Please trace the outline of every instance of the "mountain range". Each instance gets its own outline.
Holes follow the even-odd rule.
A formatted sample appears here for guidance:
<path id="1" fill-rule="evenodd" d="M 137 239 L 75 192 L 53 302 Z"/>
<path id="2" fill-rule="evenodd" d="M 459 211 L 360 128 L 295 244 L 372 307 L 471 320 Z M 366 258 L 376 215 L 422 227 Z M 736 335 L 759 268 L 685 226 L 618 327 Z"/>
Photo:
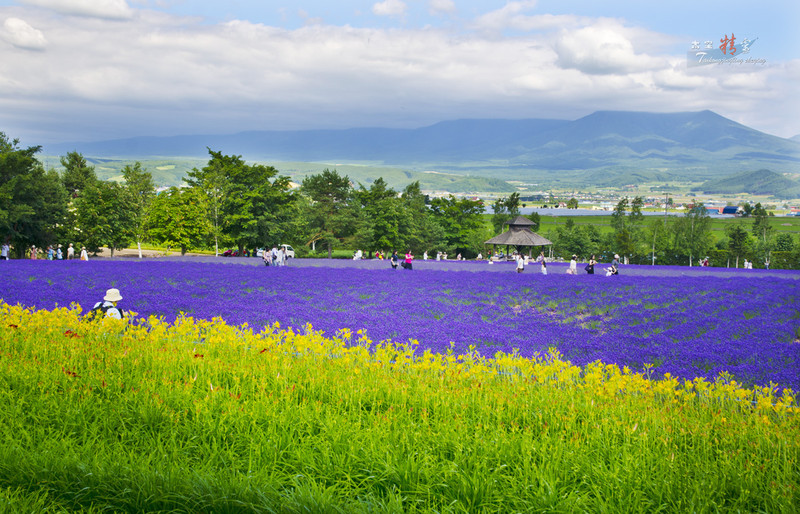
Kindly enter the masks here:
<path id="1" fill-rule="evenodd" d="M 428 170 L 509 180 L 570 184 L 591 183 L 600 186 L 671 180 L 711 180 L 750 170 L 768 169 L 779 174 L 800 172 L 800 141 L 765 134 L 707 110 L 698 112 L 658 113 L 615 111 L 599 111 L 576 120 L 536 119 L 473 119 L 446 121 L 417 129 L 358 128 L 337 130 L 251 131 L 228 135 L 192 135 L 165 137 L 142 137 L 85 143 L 46 144 L 44 155 L 62 155 L 74 150 L 91 157 L 126 159 L 169 157 L 207 158 L 207 148 L 259 162 L 292 161 L 343 163 L 396 167 L 417 171 Z"/>

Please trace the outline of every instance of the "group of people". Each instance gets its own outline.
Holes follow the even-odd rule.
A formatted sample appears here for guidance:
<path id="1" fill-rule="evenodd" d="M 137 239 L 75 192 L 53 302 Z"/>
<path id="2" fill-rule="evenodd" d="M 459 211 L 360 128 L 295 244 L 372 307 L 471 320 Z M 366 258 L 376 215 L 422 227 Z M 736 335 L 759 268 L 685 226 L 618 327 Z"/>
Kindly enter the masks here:
<path id="1" fill-rule="evenodd" d="M 520 253 L 515 253 L 513 257 L 516 263 L 516 269 L 517 273 L 522 273 L 527 265 L 529 264 L 529 257 L 524 255 Z M 537 263 L 540 265 L 540 271 L 543 275 L 547 275 L 547 259 L 542 251 L 535 261 Z M 488 263 L 492 264 L 491 259 Z"/>
<path id="2" fill-rule="evenodd" d="M 605 268 L 606 276 L 610 276 L 619 275 L 620 262 L 620 258 L 618 254 L 615 254 L 613 259 L 609 267 Z M 598 263 L 594 254 L 593 253 L 584 268 L 584 269 L 587 274 L 595 274 L 595 267 Z M 578 259 L 577 255 L 573 254 L 566 272 L 567 274 L 578 275 L 577 266 Z"/>
<path id="3" fill-rule="evenodd" d="M 402 262 L 400 257 L 396 251 L 393 252 L 390 258 L 392 269 L 396 269 L 400 266 L 407 270 L 413 270 L 413 266 L 412 262 L 414 258 L 414 256 L 410 250 L 408 250 Z"/>
<path id="4" fill-rule="evenodd" d="M 270 250 L 266 248 L 262 251 L 262 257 L 263 261 L 266 266 L 285 266 L 288 259 L 285 248 L 278 249 L 277 247 L 274 247 Z"/>
<path id="5" fill-rule="evenodd" d="M 55 245 L 50 245 L 43 250 L 32 245 L 30 249 L 26 254 L 29 259 L 34 260 L 40 259 L 55 260 L 70 260 L 75 259 L 75 248 L 71 242 L 64 252 L 61 244 Z M 11 250 L 10 245 L 6 240 L 0 248 L 0 260 L 9 260 Z M 88 252 L 85 247 L 81 247 L 79 255 L 80 260 L 89 261 Z"/>

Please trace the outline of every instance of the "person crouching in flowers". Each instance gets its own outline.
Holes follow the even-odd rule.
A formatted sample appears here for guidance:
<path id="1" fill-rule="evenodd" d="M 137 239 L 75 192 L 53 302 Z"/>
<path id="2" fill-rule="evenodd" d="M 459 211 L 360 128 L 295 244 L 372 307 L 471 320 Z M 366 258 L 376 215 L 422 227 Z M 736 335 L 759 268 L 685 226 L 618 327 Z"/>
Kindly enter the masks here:
<path id="1" fill-rule="evenodd" d="M 93 320 L 100 319 L 106 317 L 116 319 L 121 319 L 127 317 L 128 313 L 125 311 L 117 307 L 117 303 L 123 299 L 118 289 L 114 288 L 106 290 L 106 293 L 101 302 L 97 302 L 86 317 Z"/>

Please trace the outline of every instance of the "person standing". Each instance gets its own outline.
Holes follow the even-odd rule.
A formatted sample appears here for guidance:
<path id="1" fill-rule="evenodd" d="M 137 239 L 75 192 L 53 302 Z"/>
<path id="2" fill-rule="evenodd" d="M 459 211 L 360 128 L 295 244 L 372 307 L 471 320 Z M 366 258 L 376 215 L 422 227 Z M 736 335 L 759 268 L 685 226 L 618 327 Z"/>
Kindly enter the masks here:
<path id="1" fill-rule="evenodd" d="M 67 250 L 67 259 L 70 260 L 74 259 L 75 251 L 72 243 L 70 243 Z"/>
<path id="2" fill-rule="evenodd" d="M 577 256 L 573 254 L 569 264 L 569 266 L 567 270 L 567 274 L 576 275 L 577 275 Z"/>
<path id="3" fill-rule="evenodd" d="M 543 251 L 542 254 L 540 258 L 541 260 L 541 272 L 543 275 L 547 275 L 547 272 L 546 259 L 544 256 Z"/>
<path id="4" fill-rule="evenodd" d="M 612 263 L 612 267 L 614 271 L 613 273 L 614 275 L 618 275 L 619 265 L 620 267 L 619 255 L 615 253 Z"/>
<path id="5" fill-rule="evenodd" d="M 63 260 L 62 244 L 58 244 L 56 251 L 56 259 L 59 260 Z"/>
<path id="6" fill-rule="evenodd" d="M 413 269 L 412 262 L 414 257 L 410 250 L 409 249 L 405 255 L 405 260 L 403 265 L 404 269 L 408 270 L 412 270 Z"/>
<path id="7" fill-rule="evenodd" d="M 399 261 L 399 257 L 397 253 L 397 251 L 393 251 L 393 252 L 390 258 L 390 262 L 392 267 L 392 269 L 396 270 L 398 266 Z"/>
<path id="8" fill-rule="evenodd" d="M 0 260 L 9 260 L 10 247 L 8 243 L 9 242 L 4 242 L 1 249 L 0 250 Z"/>
<path id="9" fill-rule="evenodd" d="M 517 254 L 516 259 L 516 269 L 517 273 L 522 273 L 524 270 L 525 260 L 522 254 Z"/>
<path id="10" fill-rule="evenodd" d="M 594 274 L 594 267 L 598 261 L 595 260 L 595 256 L 596 255 L 592 254 L 585 268 L 587 274 Z"/>
<path id="11" fill-rule="evenodd" d="M 84 261 L 88 261 L 89 260 L 88 253 L 85 247 L 81 247 L 80 260 Z"/>
<path id="12" fill-rule="evenodd" d="M 30 253 L 30 259 L 32 260 L 36 260 L 37 258 L 37 249 L 35 245 L 34 244 L 31 248 Z"/>

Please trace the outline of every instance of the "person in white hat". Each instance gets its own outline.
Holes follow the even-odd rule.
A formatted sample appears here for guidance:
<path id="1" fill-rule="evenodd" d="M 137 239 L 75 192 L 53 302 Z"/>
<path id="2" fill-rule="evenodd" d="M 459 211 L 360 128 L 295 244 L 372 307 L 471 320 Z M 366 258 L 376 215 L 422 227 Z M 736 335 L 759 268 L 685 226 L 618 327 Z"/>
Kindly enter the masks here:
<path id="1" fill-rule="evenodd" d="M 102 302 L 97 302 L 86 316 L 92 319 L 99 319 L 105 317 L 120 319 L 126 317 L 127 313 L 121 309 L 117 307 L 117 303 L 123 299 L 118 289 L 112 288 L 107 290 Z"/>

